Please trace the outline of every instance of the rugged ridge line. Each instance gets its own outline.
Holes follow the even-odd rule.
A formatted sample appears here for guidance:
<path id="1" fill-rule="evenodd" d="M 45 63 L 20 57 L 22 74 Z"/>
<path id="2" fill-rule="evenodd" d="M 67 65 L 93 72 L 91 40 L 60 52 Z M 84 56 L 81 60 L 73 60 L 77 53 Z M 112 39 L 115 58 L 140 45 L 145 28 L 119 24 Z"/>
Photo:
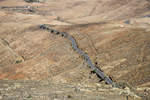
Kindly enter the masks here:
<path id="1" fill-rule="evenodd" d="M 112 86 L 115 86 L 115 84 L 112 79 L 111 79 L 107 76 L 104 74 L 105 73 L 101 71 L 98 67 L 93 64 L 89 56 L 87 55 L 89 54 L 87 54 L 79 48 L 78 47 L 78 46 L 75 39 L 74 40 L 73 36 L 69 35 L 69 34 L 64 32 L 60 32 L 56 30 L 52 29 L 45 24 L 41 25 L 38 27 L 41 29 L 47 30 L 51 32 L 53 34 L 59 35 L 60 33 L 61 36 L 66 38 L 70 40 L 72 45 L 72 47 L 76 52 L 82 56 L 87 63 L 88 65 L 92 70 L 92 71 L 96 73 L 101 80 L 106 80 L 104 81 L 108 84 L 112 84 Z"/>

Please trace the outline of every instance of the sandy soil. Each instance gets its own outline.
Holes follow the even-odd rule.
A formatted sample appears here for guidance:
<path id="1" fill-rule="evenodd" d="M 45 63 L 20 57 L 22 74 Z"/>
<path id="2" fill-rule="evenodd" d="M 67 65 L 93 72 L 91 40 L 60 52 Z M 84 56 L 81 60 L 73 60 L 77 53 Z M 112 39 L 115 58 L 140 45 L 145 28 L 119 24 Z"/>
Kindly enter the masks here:
<path id="1" fill-rule="evenodd" d="M 128 84 L 130 86 L 136 88 L 145 88 L 150 86 L 150 17 L 148 16 L 150 13 L 150 2 L 147 0 L 138 1 L 140 0 L 70 0 L 45 0 L 45 2 L 37 3 L 27 3 L 22 0 L 0 0 L 0 80 L 30 80 L 39 81 L 48 80 L 55 83 L 78 84 L 92 84 L 98 83 L 99 80 L 95 74 L 91 74 L 89 69 L 83 59 L 77 53 L 72 50 L 71 45 L 69 41 L 58 36 L 53 35 L 43 30 L 39 29 L 38 25 L 43 24 L 49 24 L 52 28 L 69 33 L 76 39 L 78 44 L 80 48 L 86 52 L 91 58 L 94 63 L 97 62 L 99 67 L 109 76 L 116 82 Z M 141 98 L 143 95 L 138 92 L 140 94 Z M 99 84 L 104 84 L 103 82 Z"/>

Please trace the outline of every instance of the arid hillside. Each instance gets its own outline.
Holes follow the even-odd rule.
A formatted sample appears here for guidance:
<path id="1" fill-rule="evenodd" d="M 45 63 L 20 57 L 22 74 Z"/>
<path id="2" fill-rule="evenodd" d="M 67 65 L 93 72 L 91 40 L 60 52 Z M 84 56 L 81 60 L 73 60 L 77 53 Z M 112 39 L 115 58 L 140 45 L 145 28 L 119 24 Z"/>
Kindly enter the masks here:
<path id="1" fill-rule="evenodd" d="M 150 31 L 150 0 L 39 0 L 39 2 L 28 3 L 23 0 L 0 0 L 0 80 L 2 84 L 0 86 L 0 99 L 6 100 L 12 97 L 16 100 L 23 96 L 26 100 L 29 96 L 33 100 L 37 100 L 36 95 L 40 92 L 42 97 L 38 100 L 50 100 L 49 95 L 46 91 L 53 94 L 52 100 L 56 98 L 68 100 L 74 100 L 77 98 L 85 100 L 95 100 L 99 99 L 106 100 L 124 100 L 150 100 Z M 42 24 L 48 24 L 50 28 L 56 29 L 62 32 L 66 32 L 75 38 L 79 48 L 80 48 L 88 54 L 94 64 L 96 64 L 107 76 L 111 77 L 113 81 L 121 85 L 122 88 L 115 88 L 110 85 L 106 85 L 104 81 L 100 82 L 96 74 L 92 74 L 90 68 L 88 68 L 87 64 L 79 54 L 72 49 L 70 41 L 59 36 L 51 34 L 47 31 L 43 30 L 38 27 Z M 17 94 L 26 86 L 26 93 L 29 95 L 23 94 Z M 15 89 L 13 88 L 7 89 L 14 85 L 18 84 Z M 79 92 L 75 91 L 77 87 L 81 91 Z M 51 87 L 58 87 L 56 91 Z M 68 95 L 63 98 L 63 93 Z M 37 90 L 30 90 L 31 87 Z M 13 97 L 12 92 L 17 96 Z M 37 83 L 37 87 L 32 85 Z M 62 83 L 62 89 L 59 87 Z M 47 86 L 51 83 L 50 87 Z M 41 93 L 47 93 L 45 95 Z M 97 93 L 94 96 L 93 93 Z"/>

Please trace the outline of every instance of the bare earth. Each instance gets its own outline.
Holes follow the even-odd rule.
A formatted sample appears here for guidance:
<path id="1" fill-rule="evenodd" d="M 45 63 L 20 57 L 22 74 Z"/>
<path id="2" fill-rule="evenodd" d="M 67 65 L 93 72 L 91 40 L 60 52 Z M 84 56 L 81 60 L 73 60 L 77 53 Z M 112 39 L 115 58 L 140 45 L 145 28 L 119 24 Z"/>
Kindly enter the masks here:
<path id="1" fill-rule="evenodd" d="M 150 100 L 150 0 L 39 0 L 42 2 L 36 3 L 27 3 L 22 0 L 0 0 L 0 100 Z M 109 76 L 123 88 L 116 88 L 99 81 L 99 79 L 95 74 L 91 74 L 84 59 L 72 49 L 71 44 L 68 40 L 58 36 L 50 34 L 49 32 L 39 29 L 40 24 L 49 24 L 54 29 L 56 29 L 62 32 L 67 32 L 75 38 L 80 48 L 88 54 L 94 63 L 97 62 L 99 67 Z"/>

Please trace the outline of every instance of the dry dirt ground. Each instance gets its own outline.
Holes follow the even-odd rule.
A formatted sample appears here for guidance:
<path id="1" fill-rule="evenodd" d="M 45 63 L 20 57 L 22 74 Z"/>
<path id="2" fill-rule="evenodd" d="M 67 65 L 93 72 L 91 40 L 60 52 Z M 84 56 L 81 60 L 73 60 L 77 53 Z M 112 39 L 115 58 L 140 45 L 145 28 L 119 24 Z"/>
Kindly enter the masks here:
<path id="1" fill-rule="evenodd" d="M 42 0 L 38 3 L 27 3 L 22 0 L 0 0 L 0 99 L 5 100 L 83 100 L 150 100 L 150 26 L 150 0 Z M 80 48 L 88 54 L 94 63 L 97 62 L 99 67 L 116 82 L 125 88 L 123 89 L 115 88 L 105 84 L 104 82 L 99 83 L 99 80 L 95 74 L 91 74 L 90 71 L 82 57 L 72 50 L 71 44 L 68 40 L 58 36 L 53 35 L 46 31 L 39 29 L 39 24 L 48 24 L 53 28 L 71 34 L 76 40 Z"/>

